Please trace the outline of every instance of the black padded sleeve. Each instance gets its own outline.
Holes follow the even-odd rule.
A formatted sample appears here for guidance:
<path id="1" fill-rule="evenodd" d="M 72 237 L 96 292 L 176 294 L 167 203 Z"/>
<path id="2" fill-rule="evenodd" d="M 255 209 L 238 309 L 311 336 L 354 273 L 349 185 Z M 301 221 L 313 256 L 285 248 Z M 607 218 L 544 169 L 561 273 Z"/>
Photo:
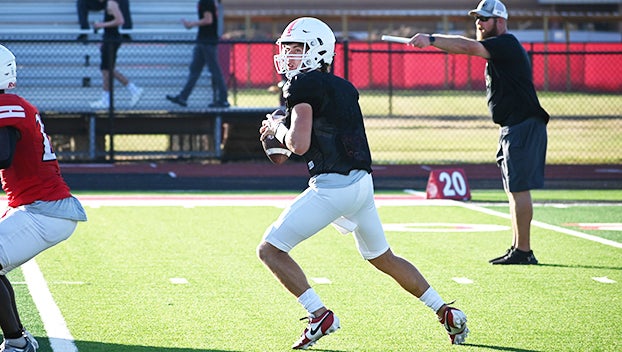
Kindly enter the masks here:
<path id="1" fill-rule="evenodd" d="M 18 132 L 15 128 L 11 127 L 0 127 L 0 169 L 8 168 L 11 164 L 15 151 L 18 138 Z"/>

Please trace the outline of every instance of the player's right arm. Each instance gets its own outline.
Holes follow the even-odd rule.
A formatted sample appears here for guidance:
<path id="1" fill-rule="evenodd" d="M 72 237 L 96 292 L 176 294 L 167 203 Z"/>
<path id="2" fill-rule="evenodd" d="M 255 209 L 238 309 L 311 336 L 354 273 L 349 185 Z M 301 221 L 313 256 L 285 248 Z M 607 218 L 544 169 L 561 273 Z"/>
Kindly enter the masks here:
<path id="1" fill-rule="evenodd" d="M 289 131 L 286 137 L 286 144 L 288 148 L 298 155 L 302 155 L 310 149 L 313 120 L 313 109 L 311 105 L 307 103 L 299 103 L 293 107 L 291 115 L 291 122 Z"/>
<path id="2" fill-rule="evenodd" d="M 487 59 L 491 57 L 489 52 L 479 41 L 462 36 L 457 35 L 435 34 L 431 35 L 422 33 L 418 33 L 412 37 L 408 45 L 414 46 L 419 48 L 423 48 L 432 45 L 442 50 L 452 54 L 464 54 L 474 56 L 478 56 Z M 432 44 L 429 36 L 434 36 L 434 41 Z"/>

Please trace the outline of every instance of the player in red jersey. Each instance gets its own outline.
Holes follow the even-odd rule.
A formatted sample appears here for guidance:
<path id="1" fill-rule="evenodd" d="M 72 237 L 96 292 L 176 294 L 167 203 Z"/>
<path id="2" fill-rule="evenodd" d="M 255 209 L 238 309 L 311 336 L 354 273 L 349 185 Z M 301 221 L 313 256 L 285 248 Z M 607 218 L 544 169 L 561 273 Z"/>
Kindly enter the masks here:
<path id="1" fill-rule="evenodd" d="M 5 90 L 14 88 L 16 83 L 16 65 L 14 55 L 5 47 L 0 44 L 0 174 L 3 188 L 8 198 L 8 208 L 0 219 L 0 325 L 4 338 L 0 351 L 9 352 L 34 352 L 38 347 L 38 343 L 31 334 L 26 331 L 21 322 L 17 311 L 14 291 L 7 277 L 7 273 L 33 258 L 39 253 L 68 238 L 74 231 L 78 222 L 87 220 L 85 212 L 80 202 L 73 196 L 61 175 L 59 165 L 37 109 L 25 99 L 13 94 L 5 94 Z"/>

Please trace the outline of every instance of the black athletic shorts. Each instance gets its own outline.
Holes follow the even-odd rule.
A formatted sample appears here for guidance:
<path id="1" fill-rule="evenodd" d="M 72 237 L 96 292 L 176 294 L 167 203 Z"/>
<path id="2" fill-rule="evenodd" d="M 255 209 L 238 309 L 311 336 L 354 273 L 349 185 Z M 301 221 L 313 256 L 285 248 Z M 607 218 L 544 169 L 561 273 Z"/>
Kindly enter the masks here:
<path id="1" fill-rule="evenodd" d="M 101 53 L 101 59 L 100 70 L 114 70 L 115 64 L 116 63 L 117 53 L 121 43 L 120 41 L 104 41 L 100 49 Z"/>
<path id="2" fill-rule="evenodd" d="M 544 172 L 547 144 L 547 125 L 541 118 L 529 118 L 521 123 L 511 126 L 500 127 L 499 143 L 496 158 L 497 163 L 501 170 L 503 184 L 505 191 L 514 192 L 519 192 L 534 189 L 542 188 L 544 184 Z"/>

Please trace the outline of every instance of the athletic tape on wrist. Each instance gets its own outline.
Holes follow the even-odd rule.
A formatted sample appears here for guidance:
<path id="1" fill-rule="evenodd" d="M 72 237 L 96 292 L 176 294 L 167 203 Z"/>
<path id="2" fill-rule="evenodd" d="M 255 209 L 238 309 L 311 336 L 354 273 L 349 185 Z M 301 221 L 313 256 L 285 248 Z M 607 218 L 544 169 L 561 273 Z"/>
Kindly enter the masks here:
<path id="1" fill-rule="evenodd" d="M 288 131 L 288 128 L 284 125 L 281 123 L 279 123 L 275 132 L 275 136 L 281 143 L 285 144 L 284 140 L 286 135 Z"/>

